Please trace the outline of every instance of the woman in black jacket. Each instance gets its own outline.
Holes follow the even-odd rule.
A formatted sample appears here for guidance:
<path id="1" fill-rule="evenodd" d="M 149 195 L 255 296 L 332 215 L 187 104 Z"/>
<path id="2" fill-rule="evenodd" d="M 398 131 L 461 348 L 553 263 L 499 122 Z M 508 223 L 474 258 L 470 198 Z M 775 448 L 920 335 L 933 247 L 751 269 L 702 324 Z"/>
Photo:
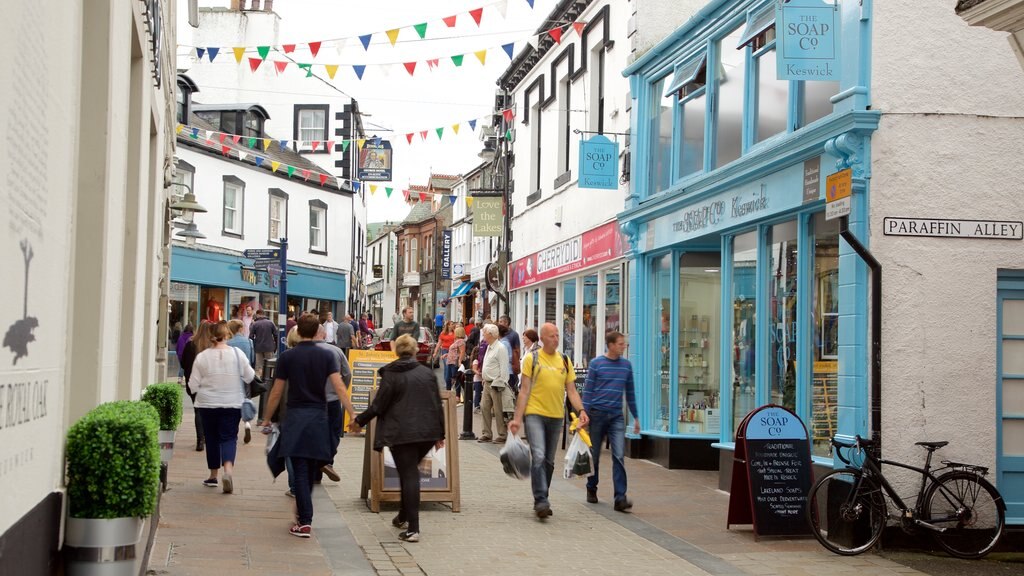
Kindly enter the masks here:
<path id="1" fill-rule="evenodd" d="M 381 451 L 386 446 L 390 449 L 397 469 L 401 490 L 400 513 L 391 521 L 395 527 L 406 529 L 397 536 L 403 541 L 419 542 L 420 473 L 418 465 L 432 447 L 442 448 L 444 444 L 444 416 L 438 385 L 433 371 L 416 361 L 417 341 L 407 334 L 395 339 L 394 348 L 400 359 L 380 368 L 381 384 L 370 407 L 356 417 L 350 427 L 350 431 L 357 432 L 371 420 L 377 418 L 374 450 Z"/>

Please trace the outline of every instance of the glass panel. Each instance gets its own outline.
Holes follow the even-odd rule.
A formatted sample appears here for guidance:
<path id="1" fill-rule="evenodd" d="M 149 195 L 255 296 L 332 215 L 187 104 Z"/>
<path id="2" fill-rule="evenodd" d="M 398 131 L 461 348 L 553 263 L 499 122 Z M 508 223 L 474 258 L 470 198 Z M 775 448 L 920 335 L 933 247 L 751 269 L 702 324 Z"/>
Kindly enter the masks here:
<path id="1" fill-rule="evenodd" d="M 717 76 L 718 85 L 717 106 L 717 153 L 715 166 L 720 167 L 740 157 L 742 150 L 742 134 L 745 82 L 745 64 L 746 50 L 739 50 L 735 48 L 743 34 L 740 26 L 719 42 Z"/>
<path id="2" fill-rule="evenodd" d="M 803 102 L 802 109 L 804 126 L 811 123 L 832 113 L 833 107 L 830 98 L 839 92 L 839 82 L 826 82 L 807 81 L 802 82 L 803 88 Z"/>
<path id="3" fill-rule="evenodd" d="M 574 341 L 575 336 L 576 290 L 576 280 L 572 279 L 562 283 L 563 305 L 562 332 L 562 352 L 567 355 L 571 363 L 575 364 Z"/>
<path id="4" fill-rule="evenodd" d="M 838 307 L 839 247 L 838 220 L 825 221 L 824 213 L 819 212 L 812 218 L 814 251 L 811 316 L 813 337 L 810 341 L 812 366 L 811 419 L 812 453 L 819 456 L 829 456 L 829 440 L 837 433 Z"/>
<path id="5" fill-rule="evenodd" d="M 650 143 L 651 149 L 649 185 L 649 193 L 654 194 L 660 191 L 667 189 L 671 182 L 672 111 L 673 103 L 672 98 L 664 98 L 662 94 L 665 87 L 667 76 L 653 85 L 650 122 L 651 138 Z"/>
<path id="6" fill-rule="evenodd" d="M 679 164 L 680 178 L 703 170 L 706 114 L 706 91 L 697 96 L 693 97 L 682 104 L 682 112 L 681 116 L 682 126 L 681 132 L 683 140 L 680 145 L 679 152 Z"/>
<path id="7" fill-rule="evenodd" d="M 1017 420 L 1003 419 L 1003 456 L 1024 456 L 1024 420 Z"/>
<path id="8" fill-rule="evenodd" d="M 767 284 L 769 288 L 769 383 L 770 401 L 796 411 L 796 381 L 797 377 L 796 354 L 797 271 L 797 224 L 795 220 L 772 226 Z"/>
<path id="9" fill-rule="evenodd" d="M 719 253 L 687 253 L 680 257 L 679 333 L 678 352 L 678 386 L 676 394 L 679 412 L 678 432 L 682 434 L 718 434 L 720 430 L 719 395 L 720 387 L 718 337 L 720 322 L 721 276 L 720 272 L 721 258 Z"/>
<path id="10" fill-rule="evenodd" d="M 541 321 L 535 321 L 533 327 L 539 332 L 539 325 L 543 322 L 554 322 L 557 317 L 556 309 L 557 303 L 557 289 L 553 287 L 544 288 L 545 292 L 545 309 Z"/>
<path id="11" fill-rule="evenodd" d="M 200 297 L 200 314 L 202 319 L 212 322 L 218 322 L 226 319 L 227 310 L 225 310 L 226 292 L 224 288 L 214 288 L 202 287 Z"/>
<path id="12" fill-rule="evenodd" d="M 668 254 L 652 260 L 652 282 L 650 311 L 652 311 L 651 326 L 658 327 L 655 344 L 650 351 L 651 371 L 659 375 L 658 381 L 660 385 L 651 387 L 651 408 L 652 428 L 658 431 L 669 432 L 671 392 L 670 375 L 671 340 L 671 318 L 672 256 Z"/>
<path id="13" fill-rule="evenodd" d="M 1003 374 L 1024 374 L 1024 340 L 1010 340 L 1004 339 L 1002 343 L 1002 358 L 1003 366 L 1002 370 Z"/>
<path id="14" fill-rule="evenodd" d="M 234 112 L 226 112 L 221 114 L 221 123 L 220 128 L 223 133 L 236 134 L 236 124 L 238 115 Z"/>
<path id="15" fill-rule="evenodd" d="M 757 57 L 757 73 L 758 77 L 757 92 L 757 125 L 755 137 L 755 142 L 760 142 L 770 137 L 785 131 L 787 126 L 789 81 L 777 79 L 776 50 L 772 49 Z"/>
<path id="16" fill-rule="evenodd" d="M 186 325 L 192 325 L 193 329 L 198 328 L 199 318 L 199 286 L 176 282 L 170 282 L 168 322 L 172 329 L 172 335 L 176 330 L 179 335 Z M 169 342 L 169 350 L 175 350 L 176 339 L 172 338 Z"/>
<path id="17" fill-rule="evenodd" d="M 1002 413 L 1006 415 L 1024 415 L 1024 379 L 1012 379 L 1008 378 L 1002 380 Z"/>
<path id="18" fill-rule="evenodd" d="M 596 345 L 597 341 L 596 324 L 598 275 L 587 275 L 584 279 L 582 322 L 582 348 L 583 352 L 582 361 L 584 368 L 597 354 Z"/>
<path id="19" fill-rule="evenodd" d="M 610 272 L 606 274 L 605 286 L 606 292 L 605 317 L 605 331 L 622 331 L 620 300 L 621 296 L 620 273 L 616 272 Z"/>
<path id="20" fill-rule="evenodd" d="M 540 290 L 539 289 L 532 291 L 532 313 L 533 323 L 535 327 L 539 326 L 541 322 L 539 315 L 540 315 L 539 304 L 539 296 Z"/>
<path id="21" fill-rule="evenodd" d="M 1024 300 L 1013 300 L 1007 299 L 1003 301 L 1002 310 L 1002 336 L 1024 336 Z"/>
<path id="22" fill-rule="evenodd" d="M 756 328 L 755 324 L 756 292 L 757 232 L 753 231 L 737 236 L 733 242 L 732 285 L 730 291 L 733 309 L 732 334 L 732 377 L 733 381 L 732 390 L 733 412 L 731 429 L 733 434 L 740 422 L 755 407 L 756 365 Z"/>

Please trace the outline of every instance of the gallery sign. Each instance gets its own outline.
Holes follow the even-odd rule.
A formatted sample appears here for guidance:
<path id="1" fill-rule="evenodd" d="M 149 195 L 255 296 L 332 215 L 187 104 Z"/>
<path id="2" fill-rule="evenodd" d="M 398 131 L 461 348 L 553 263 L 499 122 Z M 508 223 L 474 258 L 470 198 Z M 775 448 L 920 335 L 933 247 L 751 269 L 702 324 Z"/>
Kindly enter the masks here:
<path id="1" fill-rule="evenodd" d="M 802 80 L 839 81 L 839 29 L 839 3 L 835 0 L 776 0 L 777 76 L 779 80 Z"/>
<path id="2" fill-rule="evenodd" d="M 619 229 L 617 221 L 613 221 L 518 260 L 513 261 L 509 266 L 509 289 L 514 290 L 617 259 L 622 256 L 624 238 Z"/>
<path id="3" fill-rule="evenodd" d="M 578 184 L 580 188 L 605 189 L 618 190 L 618 143 L 613 141 L 602 135 L 598 134 L 589 139 L 580 141 L 579 160 L 579 177 Z"/>
<path id="4" fill-rule="evenodd" d="M 442 231 L 441 242 L 441 278 L 446 280 L 451 278 L 451 259 L 452 237 L 452 229 L 446 229 Z"/>
<path id="5" fill-rule="evenodd" d="M 1018 240 L 1024 239 L 1024 222 L 1018 221 L 972 220 L 957 220 L 941 219 L 884 217 L 883 222 L 883 234 L 890 236 L 914 236 L 960 238 Z"/>

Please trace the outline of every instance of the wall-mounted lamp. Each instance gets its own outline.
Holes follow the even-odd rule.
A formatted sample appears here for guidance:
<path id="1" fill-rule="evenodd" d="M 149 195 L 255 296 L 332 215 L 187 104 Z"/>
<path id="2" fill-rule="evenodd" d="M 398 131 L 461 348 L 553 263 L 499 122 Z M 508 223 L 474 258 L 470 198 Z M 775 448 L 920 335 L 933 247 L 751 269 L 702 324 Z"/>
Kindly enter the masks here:
<path id="1" fill-rule="evenodd" d="M 196 239 L 203 238 L 207 238 L 198 229 L 194 221 L 194 215 L 197 213 L 206 213 L 207 209 L 196 201 L 195 196 L 190 186 L 184 183 L 172 182 L 172 185 L 183 186 L 187 191 L 185 195 L 170 205 L 170 209 L 179 212 L 180 219 L 185 225 L 174 236 L 183 237 L 188 245 L 195 245 Z"/>
<path id="2" fill-rule="evenodd" d="M 478 157 L 483 160 L 487 162 L 492 162 L 495 158 L 496 154 L 495 145 L 494 139 L 489 138 L 484 141 L 484 146 L 482 150 L 478 153 Z"/>

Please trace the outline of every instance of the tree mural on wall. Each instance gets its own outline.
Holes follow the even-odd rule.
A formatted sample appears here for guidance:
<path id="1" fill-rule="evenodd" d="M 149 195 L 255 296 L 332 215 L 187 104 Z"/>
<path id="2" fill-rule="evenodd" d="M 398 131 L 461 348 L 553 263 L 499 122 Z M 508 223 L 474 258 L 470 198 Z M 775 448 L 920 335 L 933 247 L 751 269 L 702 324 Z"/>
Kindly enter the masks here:
<path id="1" fill-rule="evenodd" d="M 36 339 L 33 332 L 39 325 L 37 318 L 28 315 L 28 283 L 29 265 L 34 253 L 27 239 L 20 241 L 20 246 L 23 253 L 24 267 L 24 284 L 23 317 L 15 322 L 8 328 L 3 341 L 3 346 L 9 348 L 14 354 L 12 364 L 16 364 L 19 359 L 28 355 L 28 344 Z"/>

